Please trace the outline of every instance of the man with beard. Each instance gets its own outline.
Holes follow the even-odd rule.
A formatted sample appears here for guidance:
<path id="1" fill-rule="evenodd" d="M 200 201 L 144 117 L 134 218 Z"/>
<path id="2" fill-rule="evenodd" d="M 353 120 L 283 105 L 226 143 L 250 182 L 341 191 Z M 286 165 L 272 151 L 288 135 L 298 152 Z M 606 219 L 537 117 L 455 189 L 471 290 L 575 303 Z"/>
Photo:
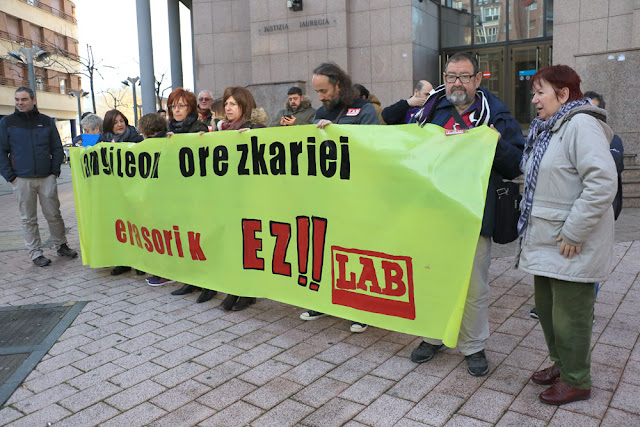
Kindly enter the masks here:
<path id="1" fill-rule="evenodd" d="M 336 63 L 323 63 L 313 71 L 312 85 L 322 103 L 322 107 L 318 109 L 313 121 L 320 129 L 332 123 L 341 124 L 379 124 L 378 116 L 372 104 L 359 97 L 354 88 L 350 78 Z"/>
<path id="2" fill-rule="evenodd" d="M 353 85 L 350 77 L 335 63 L 323 63 L 313 71 L 312 85 L 323 105 L 317 111 L 313 122 L 320 129 L 333 123 L 342 124 L 379 124 L 378 116 L 372 105 L 367 101 L 359 97 Z M 301 320 L 315 320 L 326 316 L 325 313 L 309 310 L 300 315 Z M 368 325 L 353 321 L 349 330 L 355 333 L 365 332 Z"/>
<path id="3" fill-rule="evenodd" d="M 312 108 L 309 100 L 305 98 L 300 88 L 293 86 L 288 91 L 288 100 L 285 104 L 285 108 L 278 113 L 274 120 L 272 126 L 287 126 L 311 124 L 315 115 L 316 110 Z"/>
<path id="4" fill-rule="evenodd" d="M 480 87 L 482 77 L 475 56 L 467 53 L 455 53 L 447 62 L 443 76 L 445 84 L 435 89 L 415 117 L 420 127 L 430 122 L 449 130 L 457 130 L 486 125 L 500 133 L 490 176 L 482 224 L 474 258 L 463 316 L 458 339 L 458 349 L 466 358 L 469 373 L 474 376 L 482 376 L 488 373 L 489 367 L 484 350 L 484 343 L 490 334 L 488 320 L 488 308 L 490 297 L 488 278 L 488 272 L 491 261 L 491 237 L 494 230 L 496 189 L 502 178 L 513 179 L 520 175 L 519 165 L 524 145 L 524 141 L 520 127 L 506 106 L 487 90 Z M 431 360 L 437 351 L 443 347 L 442 341 L 425 337 L 423 341 L 411 354 L 411 361 L 421 363 Z"/>

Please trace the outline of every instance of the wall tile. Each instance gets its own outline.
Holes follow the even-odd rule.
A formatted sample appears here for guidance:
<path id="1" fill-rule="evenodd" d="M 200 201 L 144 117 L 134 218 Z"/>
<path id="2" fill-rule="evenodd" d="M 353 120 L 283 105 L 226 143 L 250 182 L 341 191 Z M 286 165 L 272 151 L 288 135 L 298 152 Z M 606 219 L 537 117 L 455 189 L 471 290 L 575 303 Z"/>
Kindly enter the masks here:
<path id="1" fill-rule="evenodd" d="M 579 15 L 580 21 L 585 21 L 600 18 L 607 17 L 609 10 L 609 0 L 581 0 L 580 5 L 580 11 Z M 555 7 L 555 1 L 554 4 Z"/>
<path id="2" fill-rule="evenodd" d="M 246 31 L 250 29 L 249 9 L 250 4 L 249 0 L 236 0 L 232 2 L 232 27 L 234 31 Z"/>
<path id="3" fill-rule="evenodd" d="M 384 46 L 371 46 L 371 53 L 372 74 L 371 78 L 372 82 L 387 82 L 393 80 L 391 72 L 392 67 L 391 60 L 391 47 L 389 44 Z"/>
<path id="4" fill-rule="evenodd" d="M 633 32 L 631 30 L 633 23 L 633 14 L 626 14 L 624 15 L 612 16 L 608 18 L 607 50 L 616 50 L 629 49 L 633 48 L 632 37 Z"/>
<path id="5" fill-rule="evenodd" d="M 205 34 L 213 32 L 212 5 L 211 3 L 201 3 L 203 4 L 194 5 L 193 22 L 193 30 L 194 34 Z"/>
<path id="6" fill-rule="evenodd" d="M 251 33 L 248 31 L 239 31 L 233 33 L 233 62 L 251 62 Z"/>
<path id="7" fill-rule="evenodd" d="M 349 49 L 349 56 L 350 72 L 353 80 L 372 82 L 371 71 L 371 47 L 363 47 L 361 48 L 355 48 Z"/>
<path id="8" fill-rule="evenodd" d="M 391 11 L 388 7 L 384 9 L 373 10 L 370 12 L 371 28 L 371 46 L 390 44 L 391 40 L 392 25 L 391 22 Z M 395 23 L 394 27 L 398 25 Z"/>
<path id="9" fill-rule="evenodd" d="M 580 42 L 578 52 L 583 54 L 601 52 L 605 50 L 607 46 L 608 20 L 607 18 L 602 18 L 589 21 L 584 21 L 580 22 Z M 575 43 L 570 51 L 575 53 Z M 576 36 L 575 34 L 569 37 L 570 39 Z"/>
<path id="10" fill-rule="evenodd" d="M 370 35 L 371 29 L 371 25 L 370 12 L 364 12 L 360 13 L 351 13 L 348 18 L 349 26 L 349 47 L 366 47 L 371 45 L 371 39 Z"/>
<path id="11" fill-rule="evenodd" d="M 272 81 L 276 82 L 289 80 L 289 53 L 283 53 L 281 54 L 277 54 L 271 55 L 271 60 L 270 65 Z"/>
<path id="12" fill-rule="evenodd" d="M 308 49 L 313 50 L 322 49 L 326 49 L 328 46 L 328 29 L 324 28 L 318 28 L 314 29 L 307 30 L 307 37 Z M 297 33 L 293 36 L 297 36 Z"/>
<path id="13" fill-rule="evenodd" d="M 233 27 L 233 22 L 230 18 L 232 15 L 232 6 L 231 1 L 220 1 L 212 4 L 213 29 L 213 33 L 226 32 L 232 31 Z"/>
<path id="14" fill-rule="evenodd" d="M 253 56 L 251 65 L 252 69 L 252 79 L 253 83 L 263 83 L 271 81 L 270 64 L 270 55 L 262 55 L 258 56 Z"/>
<path id="15" fill-rule="evenodd" d="M 554 2 L 554 26 L 560 24 L 564 24 L 572 22 L 578 22 L 580 18 L 580 0 L 565 0 Z"/>
<path id="16" fill-rule="evenodd" d="M 288 33 L 286 32 L 281 33 L 271 34 L 267 36 L 261 36 L 264 37 L 269 37 L 270 54 L 288 53 Z"/>
<path id="17" fill-rule="evenodd" d="M 392 28 L 390 32 L 391 36 L 390 43 L 406 43 L 412 40 L 413 25 L 412 24 L 412 8 L 408 5 L 403 7 L 394 7 L 390 9 L 390 21 Z"/>
<path id="18" fill-rule="evenodd" d="M 194 63 L 199 64 L 211 64 L 214 62 L 213 51 L 213 34 L 203 34 L 199 35 L 194 35 L 194 48 L 195 54 Z"/>

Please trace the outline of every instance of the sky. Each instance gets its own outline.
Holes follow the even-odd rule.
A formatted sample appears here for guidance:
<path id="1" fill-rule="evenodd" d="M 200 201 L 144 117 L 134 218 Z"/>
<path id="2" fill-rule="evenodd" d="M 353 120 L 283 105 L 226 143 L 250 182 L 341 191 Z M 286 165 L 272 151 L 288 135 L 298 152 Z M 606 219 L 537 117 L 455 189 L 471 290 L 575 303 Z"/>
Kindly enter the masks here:
<path id="1" fill-rule="evenodd" d="M 95 93 L 112 88 L 122 88 L 121 82 L 128 77 L 140 76 L 136 8 L 135 0 L 111 0 L 107 1 L 85 0 L 75 0 L 79 37 L 79 55 L 86 58 L 87 44 L 92 46 L 95 61 L 102 78 L 98 75 L 94 78 Z M 171 85 L 169 49 L 167 0 L 151 0 L 151 14 L 155 77 L 159 79 L 165 72 L 162 89 Z M 180 2 L 183 74 L 184 88 L 193 88 L 193 70 L 190 13 Z M 88 91 L 90 86 L 88 78 L 83 76 L 82 87 Z M 164 95 L 168 96 L 169 90 Z"/>

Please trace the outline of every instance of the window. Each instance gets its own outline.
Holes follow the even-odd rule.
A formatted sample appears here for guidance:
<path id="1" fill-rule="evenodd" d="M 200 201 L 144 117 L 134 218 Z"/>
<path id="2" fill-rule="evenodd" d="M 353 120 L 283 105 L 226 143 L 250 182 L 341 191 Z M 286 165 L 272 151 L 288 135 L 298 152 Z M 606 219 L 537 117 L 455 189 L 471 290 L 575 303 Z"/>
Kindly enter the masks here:
<path id="1" fill-rule="evenodd" d="M 59 81 L 60 91 L 61 94 L 66 94 L 66 79 L 62 79 L 62 77 Z"/>
<path id="2" fill-rule="evenodd" d="M 37 77 L 35 81 L 36 85 L 36 89 L 39 91 L 45 91 L 45 87 L 43 79 L 41 77 Z"/>

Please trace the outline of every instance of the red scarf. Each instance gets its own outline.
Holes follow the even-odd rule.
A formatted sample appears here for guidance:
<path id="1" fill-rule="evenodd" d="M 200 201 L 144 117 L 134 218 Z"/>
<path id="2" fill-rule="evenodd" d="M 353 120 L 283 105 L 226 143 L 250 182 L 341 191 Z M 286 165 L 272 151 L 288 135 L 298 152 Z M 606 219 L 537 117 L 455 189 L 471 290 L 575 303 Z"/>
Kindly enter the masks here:
<path id="1" fill-rule="evenodd" d="M 221 129 L 224 130 L 236 130 L 240 129 L 241 125 L 243 124 L 242 117 L 233 122 L 230 122 L 227 120 L 222 121 L 221 125 Z"/>

